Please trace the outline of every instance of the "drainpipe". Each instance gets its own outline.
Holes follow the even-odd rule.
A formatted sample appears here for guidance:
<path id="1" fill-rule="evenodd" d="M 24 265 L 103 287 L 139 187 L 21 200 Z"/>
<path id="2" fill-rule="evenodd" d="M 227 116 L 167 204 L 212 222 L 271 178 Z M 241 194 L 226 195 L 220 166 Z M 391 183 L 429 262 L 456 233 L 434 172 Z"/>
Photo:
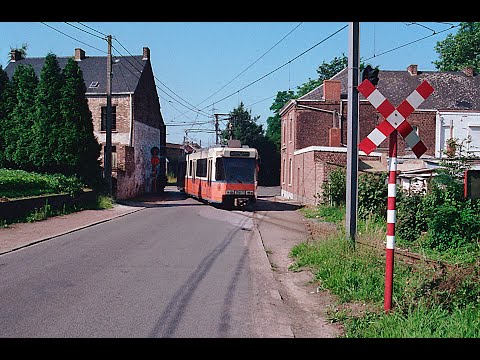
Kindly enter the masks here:
<path id="1" fill-rule="evenodd" d="M 132 145 L 133 139 L 133 108 L 132 99 L 132 95 L 130 92 L 130 108 L 129 112 L 130 120 L 130 129 L 129 140 L 129 144 L 130 148 Z"/>

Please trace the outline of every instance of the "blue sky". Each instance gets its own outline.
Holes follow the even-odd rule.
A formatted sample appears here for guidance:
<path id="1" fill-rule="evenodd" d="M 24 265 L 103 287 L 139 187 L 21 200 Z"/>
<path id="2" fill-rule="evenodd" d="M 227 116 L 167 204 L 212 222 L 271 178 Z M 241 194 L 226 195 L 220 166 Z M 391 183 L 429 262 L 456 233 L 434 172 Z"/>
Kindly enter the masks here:
<path id="1" fill-rule="evenodd" d="M 144 46 L 149 47 L 154 74 L 157 79 L 157 91 L 160 98 L 161 109 L 167 128 L 167 142 L 181 143 L 185 136 L 207 147 L 215 142 L 213 114 L 227 114 L 242 102 L 253 117 L 260 116 L 258 123 L 267 128 L 266 119 L 274 113 L 269 109 L 278 91 L 293 90 L 309 80 L 317 77 L 316 71 L 321 64 L 348 53 L 349 22 L 289 22 L 285 21 L 245 22 L 200 22 L 49 22 L 0 22 L 0 64 L 5 68 L 8 63 L 10 49 L 27 44 L 27 57 L 45 57 L 50 51 L 60 57 L 74 55 L 74 49 L 79 47 L 85 50 L 87 56 L 106 56 L 107 46 L 104 35 L 112 35 L 113 56 L 140 55 Z M 404 70 L 411 64 L 417 64 L 419 71 L 436 70 L 432 62 L 439 59 L 434 47 L 450 33 L 455 34 L 458 30 L 458 22 L 360 22 L 360 56 L 362 61 L 385 70 Z M 224 129 L 227 121 L 220 121 L 220 128 Z"/>

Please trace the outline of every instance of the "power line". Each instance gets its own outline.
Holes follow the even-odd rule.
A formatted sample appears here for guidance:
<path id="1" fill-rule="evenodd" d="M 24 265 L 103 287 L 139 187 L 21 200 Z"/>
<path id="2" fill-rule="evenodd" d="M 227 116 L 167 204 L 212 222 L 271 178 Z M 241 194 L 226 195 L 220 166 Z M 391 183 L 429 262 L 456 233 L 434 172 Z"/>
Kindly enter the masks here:
<path id="1" fill-rule="evenodd" d="M 79 40 L 43 22 L 40 22 L 44 25 L 60 33 L 65 36 L 81 43 L 89 47 L 99 51 L 103 53 L 107 53 L 105 51 L 97 48 L 85 42 Z M 167 93 L 162 89 L 156 85 L 159 90 L 162 91 L 168 96 L 181 105 L 192 111 L 198 112 L 203 110 L 191 108 L 181 103 L 172 96 Z M 102 38 L 97 35 L 91 33 L 69 23 L 66 22 L 64 23 L 78 30 L 101 39 L 105 40 L 107 39 Z M 120 55 L 120 57 L 129 62 L 132 67 L 140 73 L 142 72 L 132 64 L 125 56 L 121 55 L 119 51 L 112 46 L 113 49 L 117 51 Z M 184 101 L 189 104 L 186 100 L 182 99 L 179 95 L 175 93 L 158 79 L 159 78 L 153 77 L 178 97 Z M 125 67 L 132 75 L 137 76 L 129 68 Z M 115 40 L 126 50 L 120 42 L 116 38 Z M 90 27 L 90 29 L 102 34 L 102 33 Z M 134 56 L 129 53 L 131 57 L 138 62 Z M 205 116 L 209 116 L 209 114 L 203 113 L 201 114 Z M 181 112 L 177 109 L 176 109 L 179 113 Z M 139 79 L 138 75 L 136 79 Z M 85 27 L 86 25 L 81 24 Z"/>
<path id="2" fill-rule="evenodd" d="M 433 36 L 438 35 L 442 33 L 450 30 L 454 28 L 460 26 L 458 25 L 452 25 L 450 28 L 442 30 L 443 31 L 435 32 L 433 33 L 424 37 L 418 39 L 399 46 L 386 51 L 379 54 L 366 59 L 363 61 L 367 61 L 371 59 L 388 53 L 399 49 L 417 42 L 424 40 Z"/>
<path id="3" fill-rule="evenodd" d="M 99 51 L 103 53 L 107 53 L 106 51 L 99 49 L 91 45 L 77 39 L 55 28 L 43 22 L 40 23 L 60 33 L 65 36 L 70 38 L 87 46 Z"/>
<path id="4" fill-rule="evenodd" d="M 240 89 L 221 99 L 216 101 L 216 103 L 220 102 L 230 97 L 247 88 L 268 76 L 294 61 L 305 54 L 335 35 L 347 27 L 349 26 L 347 25 L 346 25 L 341 28 L 330 35 L 324 39 L 303 52 L 282 65 L 278 67 L 270 72 L 254 81 Z M 204 108 L 205 109 L 214 104 L 211 104 Z"/>
<path id="5" fill-rule="evenodd" d="M 154 75 L 154 78 L 159 82 L 166 88 L 180 99 L 192 107 L 194 109 L 189 108 L 190 109 L 189 110 L 201 113 L 203 113 L 203 115 L 209 116 L 209 115 L 205 113 L 194 105 L 190 103 L 177 94 L 172 90 L 165 84 L 161 81 Z M 124 50 L 138 62 L 133 56 L 118 40 L 119 39 L 115 39 Z M 183 105 L 184 106 L 187 108 L 187 106 Z"/>
<path id="6" fill-rule="evenodd" d="M 80 24 L 85 27 L 98 33 L 102 35 L 104 37 L 106 37 L 109 36 L 97 30 L 86 25 L 82 23 L 78 22 Z"/>
<path id="7" fill-rule="evenodd" d="M 219 92 L 240 76 L 266 55 L 268 53 L 273 49 L 279 44 L 302 24 L 302 22 L 301 22 L 274 45 L 256 60 L 251 64 L 235 77 L 222 87 L 214 93 L 198 104 L 197 106 L 201 104 Z"/>
<path id="8" fill-rule="evenodd" d="M 78 27 L 74 25 L 67 22 L 64 23 L 66 24 L 77 29 L 86 33 L 90 35 L 94 36 L 103 40 L 104 40 L 106 36 L 107 38 L 106 34 L 104 37 L 101 37 L 97 35 L 93 34 Z"/>

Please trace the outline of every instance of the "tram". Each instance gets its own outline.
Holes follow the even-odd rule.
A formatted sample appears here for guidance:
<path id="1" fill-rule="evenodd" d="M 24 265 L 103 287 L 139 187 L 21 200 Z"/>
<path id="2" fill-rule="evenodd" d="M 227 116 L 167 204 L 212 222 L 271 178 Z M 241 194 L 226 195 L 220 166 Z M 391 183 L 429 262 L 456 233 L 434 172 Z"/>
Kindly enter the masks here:
<path id="1" fill-rule="evenodd" d="M 191 153 L 185 155 L 185 161 L 179 174 L 177 186 L 180 191 L 184 191 L 187 195 L 209 203 L 221 205 L 226 208 L 244 208 L 251 207 L 255 204 L 257 196 L 258 154 L 257 149 L 243 146 L 239 147 L 217 146 L 213 147 L 195 150 Z"/>

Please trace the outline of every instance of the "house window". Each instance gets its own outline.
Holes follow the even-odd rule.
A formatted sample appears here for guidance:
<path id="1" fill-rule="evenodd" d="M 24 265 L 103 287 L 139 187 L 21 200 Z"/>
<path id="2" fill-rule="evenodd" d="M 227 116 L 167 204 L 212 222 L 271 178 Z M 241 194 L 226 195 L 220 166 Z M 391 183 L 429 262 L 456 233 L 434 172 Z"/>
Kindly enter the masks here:
<path id="1" fill-rule="evenodd" d="M 106 131 L 106 127 L 107 111 L 107 107 L 105 106 L 106 107 L 101 107 L 101 131 Z M 115 130 L 116 130 L 116 106 L 112 106 L 112 131 Z"/>
<path id="2" fill-rule="evenodd" d="M 282 183 L 285 184 L 286 176 L 286 159 L 284 159 L 283 162 L 283 166 L 282 179 Z"/>
<path id="3" fill-rule="evenodd" d="M 292 141 L 293 125 L 293 120 L 294 119 L 290 118 L 289 129 L 289 140 Z"/>
<path id="4" fill-rule="evenodd" d="M 293 169 L 293 162 L 291 158 L 289 160 L 289 184 L 291 187 L 292 183 Z"/>

